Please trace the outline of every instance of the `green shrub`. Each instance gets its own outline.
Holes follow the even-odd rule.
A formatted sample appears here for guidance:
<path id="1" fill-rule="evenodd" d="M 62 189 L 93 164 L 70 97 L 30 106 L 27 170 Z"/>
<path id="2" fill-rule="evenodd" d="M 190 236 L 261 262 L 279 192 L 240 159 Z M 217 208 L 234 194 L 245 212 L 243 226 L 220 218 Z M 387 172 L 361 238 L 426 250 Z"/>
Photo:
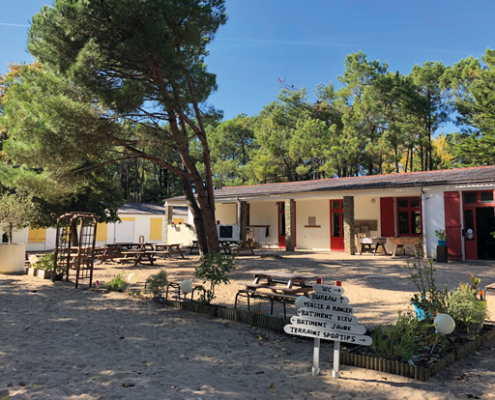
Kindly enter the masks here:
<path id="1" fill-rule="evenodd" d="M 396 324 L 388 326 L 377 325 L 371 336 L 373 340 L 371 347 L 372 351 L 379 357 L 394 360 L 408 361 L 416 352 L 419 342 L 419 337 L 422 337 L 423 341 L 429 342 L 435 340 L 430 338 L 433 334 L 433 325 L 425 322 L 418 321 L 415 317 L 410 314 L 403 315 L 399 310 L 399 317 Z"/>
<path id="2" fill-rule="evenodd" d="M 118 292 L 126 283 L 125 277 L 123 272 L 118 275 L 114 275 L 114 278 L 111 279 L 109 283 L 105 285 L 105 286 L 108 291 L 114 291 Z"/>
<path id="3" fill-rule="evenodd" d="M 52 253 L 47 253 L 41 257 L 40 262 L 41 268 L 47 271 L 53 271 L 54 265 L 54 254 Z"/>
<path id="4" fill-rule="evenodd" d="M 146 289 L 150 291 L 155 296 L 162 292 L 163 290 L 168 284 L 167 274 L 165 270 L 160 270 L 157 274 L 149 276 L 146 281 Z"/>
<path id="5" fill-rule="evenodd" d="M 205 289 L 199 300 L 209 305 L 214 298 L 214 293 L 215 285 L 222 283 L 229 284 L 230 282 L 226 274 L 236 269 L 235 259 L 234 255 L 224 255 L 220 253 L 209 253 L 200 258 L 200 266 L 196 268 L 196 277 L 203 280 L 203 284 L 210 281 L 210 289 Z"/>
<path id="6" fill-rule="evenodd" d="M 448 308 L 446 312 L 448 314 L 453 318 L 456 324 L 456 331 L 460 333 L 478 334 L 483 323 L 488 316 L 488 311 L 485 302 L 482 302 L 477 299 L 473 290 L 465 290 L 459 289 L 451 295 Z"/>

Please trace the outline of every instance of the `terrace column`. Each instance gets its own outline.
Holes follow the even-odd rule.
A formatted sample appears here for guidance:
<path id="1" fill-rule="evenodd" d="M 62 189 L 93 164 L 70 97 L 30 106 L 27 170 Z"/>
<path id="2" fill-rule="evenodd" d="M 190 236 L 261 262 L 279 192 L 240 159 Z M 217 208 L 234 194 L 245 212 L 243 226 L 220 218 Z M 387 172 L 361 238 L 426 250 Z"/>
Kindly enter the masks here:
<path id="1" fill-rule="evenodd" d="M 242 241 L 246 241 L 247 239 L 247 234 L 248 212 L 248 203 L 245 201 L 242 201 L 238 202 L 238 218 L 239 224 L 240 240 Z"/>
<path id="2" fill-rule="evenodd" d="M 286 243 L 286 251 L 294 251 L 295 247 L 296 228 L 295 209 L 295 203 L 294 199 L 285 199 L 285 215 L 286 235 L 285 239 Z"/>
<path id="3" fill-rule="evenodd" d="M 345 252 L 351 255 L 355 255 L 356 249 L 355 250 L 354 227 L 354 196 L 343 196 L 343 214 L 344 236 L 344 246 Z"/>
<path id="4" fill-rule="evenodd" d="M 164 243 L 167 244 L 168 244 L 168 233 L 169 227 L 173 222 L 173 206 L 165 206 L 165 232 Z"/>

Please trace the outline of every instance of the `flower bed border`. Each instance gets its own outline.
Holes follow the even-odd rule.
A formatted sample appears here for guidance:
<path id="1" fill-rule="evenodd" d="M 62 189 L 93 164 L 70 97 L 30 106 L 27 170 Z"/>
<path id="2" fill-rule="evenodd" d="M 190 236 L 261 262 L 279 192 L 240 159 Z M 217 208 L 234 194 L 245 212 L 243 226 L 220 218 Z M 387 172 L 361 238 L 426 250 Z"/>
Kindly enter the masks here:
<path id="1" fill-rule="evenodd" d="M 490 327 L 489 331 L 464 345 L 444 358 L 435 363 L 431 368 L 426 368 L 402 362 L 389 360 L 381 358 L 344 352 L 340 351 L 340 356 L 341 364 L 350 366 L 354 366 L 367 369 L 399 375 L 421 381 L 425 381 L 442 370 L 453 362 L 458 361 L 464 358 L 473 351 L 482 346 L 482 345 L 495 337 L 495 325 L 489 324 L 484 324 L 485 327 Z"/>
<path id="2" fill-rule="evenodd" d="M 431 368 L 427 368 L 407 363 L 340 351 L 340 362 L 342 365 L 353 366 L 397 375 L 406 377 L 420 381 L 425 381 L 439 372 L 449 365 L 466 357 L 467 355 L 495 337 L 495 325 L 485 323 L 483 327 L 490 327 L 489 331 L 464 345 L 444 358 L 435 363 Z M 227 320 L 246 324 L 264 329 L 268 329 L 282 334 L 284 326 L 290 323 L 290 318 L 261 314 L 257 314 L 243 310 L 237 310 L 215 305 L 207 305 L 191 302 L 174 301 L 155 298 L 155 300 L 161 304 L 197 313 Z"/>

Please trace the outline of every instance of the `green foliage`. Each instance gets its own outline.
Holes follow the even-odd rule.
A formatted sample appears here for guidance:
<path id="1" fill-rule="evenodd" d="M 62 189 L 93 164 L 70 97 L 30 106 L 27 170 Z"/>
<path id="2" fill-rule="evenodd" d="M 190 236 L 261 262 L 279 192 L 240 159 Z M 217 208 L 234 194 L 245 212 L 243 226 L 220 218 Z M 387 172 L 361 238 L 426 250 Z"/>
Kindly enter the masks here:
<path id="1" fill-rule="evenodd" d="M 40 262 L 41 268 L 47 271 L 53 271 L 54 267 L 54 253 L 47 253 L 40 258 Z"/>
<path id="2" fill-rule="evenodd" d="M 489 315 L 488 312 L 485 301 L 479 301 L 476 297 L 474 291 L 459 289 L 451 295 L 446 313 L 450 315 L 456 323 L 456 331 L 462 333 L 475 334 L 479 333 L 482 325 Z"/>
<path id="3" fill-rule="evenodd" d="M 399 316 L 396 324 L 388 326 L 377 325 L 371 336 L 373 340 L 371 348 L 377 356 L 391 360 L 408 361 L 416 352 L 419 343 L 418 336 L 432 336 L 432 325 L 425 322 L 418 321 L 415 317 L 410 314 L 403 315 L 399 310 Z"/>
<path id="4" fill-rule="evenodd" d="M 435 234 L 438 239 L 442 241 L 444 241 L 448 239 L 448 235 L 447 237 L 445 230 L 435 230 Z"/>
<path id="5" fill-rule="evenodd" d="M 109 283 L 105 285 L 106 289 L 109 291 L 115 291 L 117 292 L 121 290 L 126 284 L 126 282 L 124 272 L 120 273 L 120 274 L 116 275 L 111 279 Z"/>
<path id="6" fill-rule="evenodd" d="M 13 232 L 28 227 L 31 221 L 36 215 L 32 197 L 29 195 L 25 196 L 17 194 L 5 194 L 0 197 L 0 220 L 2 231 L 8 234 L 9 242 L 12 243 L 13 236 Z"/>
<path id="7" fill-rule="evenodd" d="M 151 292 L 154 296 L 156 296 L 163 291 L 163 290 L 168 284 L 167 274 L 165 270 L 161 270 L 156 274 L 149 276 L 146 281 L 146 286 L 147 290 Z"/>
<path id="8" fill-rule="evenodd" d="M 438 290 L 435 281 L 435 270 L 431 261 L 425 262 L 427 263 L 418 262 L 418 265 L 408 262 L 407 267 L 409 275 L 407 279 L 415 285 L 419 293 L 415 294 L 411 300 L 412 303 L 416 305 L 425 312 L 426 315 L 432 318 L 439 314 L 446 312 L 449 299 L 449 295 L 447 286 L 442 290 Z"/>
<path id="9" fill-rule="evenodd" d="M 236 266 L 234 255 L 228 255 L 214 252 L 207 254 L 200 259 L 200 264 L 196 269 L 195 276 L 203 281 L 203 283 L 210 282 L 210 288 L 205 290 L 205 291 L 201 296 L 201 300 L 205 303 L 209 305 L 214 298 L 216 296 L 214 295 L 215 285 L 220 284 L 229 284 L 230 282 L 227 274 L 235 270 Z"/>

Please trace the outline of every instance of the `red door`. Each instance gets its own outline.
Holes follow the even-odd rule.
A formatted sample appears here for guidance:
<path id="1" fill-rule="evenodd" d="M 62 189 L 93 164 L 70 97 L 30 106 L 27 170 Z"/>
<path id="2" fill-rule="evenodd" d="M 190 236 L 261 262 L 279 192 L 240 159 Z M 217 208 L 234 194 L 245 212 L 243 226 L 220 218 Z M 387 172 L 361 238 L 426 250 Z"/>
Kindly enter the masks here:
<path id="1" fill-rule="evenodd" d="M 331 251 L 345 251 L 344 244 L 343 218 L 343 200 L 330 200 L 330 231 L 331 241 L 330 245 Z"/>
<path id="2" fill-rule="evenodd" d="M 464 211 L 464 229 L 465 251 L 465 258 L 468 260 L 478 260 L 478 245 L 477 240 L 476 217 L 476 208 L 467 209 L 467 207 Z"/>
<path id="3" fill-rule="evenodd" d="M 285 202 L 277 202 L 278 218 L 278 242 L 279 248 L 286 248 L 286 235 L 285 212 Z M 296 220 L 296 202 L 294 202 L 294 216 Z M 297 245 L 296 236 L 294 239 L 294 247 L 298 246 Z M 295 234 L 297 231 L 297 224 L 295 227 Z"/>

